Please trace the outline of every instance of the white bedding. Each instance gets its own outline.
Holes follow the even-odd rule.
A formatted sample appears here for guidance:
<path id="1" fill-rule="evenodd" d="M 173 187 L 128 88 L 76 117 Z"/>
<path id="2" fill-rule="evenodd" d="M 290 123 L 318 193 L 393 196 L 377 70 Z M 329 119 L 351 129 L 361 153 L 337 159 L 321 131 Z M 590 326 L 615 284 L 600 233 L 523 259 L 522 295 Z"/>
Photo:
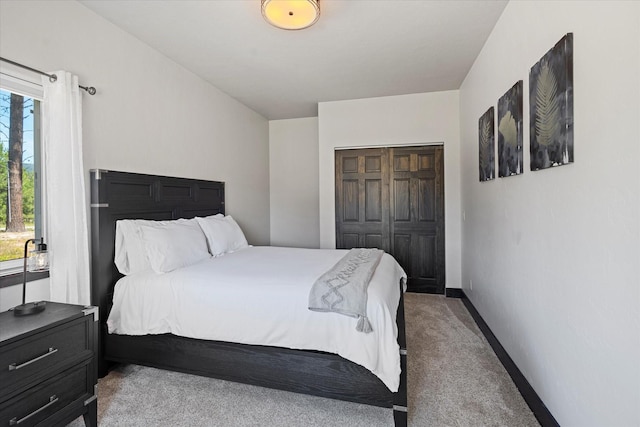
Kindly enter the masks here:
<path id="1" fill-rule="evenodd" d="M 193 265 L 162 274 L 147 271 L 126 276 L 119 280 L 115 287 L 113 306 L 107 322 L 110 333 L 137 335 L 170 333 L 185 337 L 330 352 L 341 356 L 365 367 L 378 376 L 391 391 L 396 392 L 399 386 L 400 362 L 397 340 L 396 312 L 400 294 L 399 280 L 407 275 L 390 255 L 384 254 L 373 276 L 368 289 L 367 315 L 373 327 L 373 333 L 356 332 L 357 319 L 334 313 L 313 312 L 308 309 L 309 292 L 315 280 L 328 270 L 346 254 L 346 250 L 300 249 L 272 247 L 250 247 L 233 253 L 201 261 Z"/>

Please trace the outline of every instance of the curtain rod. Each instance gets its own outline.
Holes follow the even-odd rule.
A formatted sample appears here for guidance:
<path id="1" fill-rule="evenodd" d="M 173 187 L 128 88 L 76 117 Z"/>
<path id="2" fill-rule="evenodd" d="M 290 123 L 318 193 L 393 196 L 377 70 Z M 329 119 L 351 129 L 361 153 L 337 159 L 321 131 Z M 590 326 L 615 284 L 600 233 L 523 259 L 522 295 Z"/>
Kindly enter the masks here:
<path id="1" fill-rule="evenodd" d="M 13 61 L 5 58 L 0 57 L 0 61 L 3 61 L 19 67 L 39 74 L 49 77 L 49 81 L 53 83 L 57 81 L 57 76 L 54 74 L 49 74 L 44 72 L 22 64 Z M 90 87 L 83 86 L 81 85 L 77 85 L 82 89 L 86 91 L 90 95 L 95 95 L 96 91 L 95 87 L 90 86 Z"/>

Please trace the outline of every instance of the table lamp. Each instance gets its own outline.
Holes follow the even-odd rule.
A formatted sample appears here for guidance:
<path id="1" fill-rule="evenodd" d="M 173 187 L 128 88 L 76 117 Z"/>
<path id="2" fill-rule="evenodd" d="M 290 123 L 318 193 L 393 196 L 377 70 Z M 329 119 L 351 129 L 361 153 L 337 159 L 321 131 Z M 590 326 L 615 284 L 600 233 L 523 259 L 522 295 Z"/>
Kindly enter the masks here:
<path id="1" fill-rule="evenodd" d="M 45 301 L 25 303 L 26 293 L 27 271 L 34 272 L 39 272 L 48 270 L 49 266 L 49 262 L 47 248 L 43 238 L 37 239 L 30 239 L 25 242 L 24 256 L 23 285 L 22 304 L 13 308 L 14 316 L 23 316 L 36 314 L 45 310 L 46 306 Z M 37 247 L 28 254 L 28 247 L 30 243 L 34 243 Z"/>

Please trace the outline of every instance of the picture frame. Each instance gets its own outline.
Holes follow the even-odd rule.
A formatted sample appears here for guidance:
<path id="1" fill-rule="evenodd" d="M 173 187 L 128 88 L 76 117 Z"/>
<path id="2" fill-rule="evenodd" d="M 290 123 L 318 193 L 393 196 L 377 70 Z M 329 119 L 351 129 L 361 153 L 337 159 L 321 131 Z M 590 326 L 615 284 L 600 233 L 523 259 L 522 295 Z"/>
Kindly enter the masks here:
<path id="1" fill-rule="evenodd" d="M 568 33 L 531 68 L 529 75 L 530 137 L 530 170 L 535 171 L 568 164 L 574 162 L 574 127 L 573 104 L 573 33 Z"/>
<path id="2" fill-rule="evenodd" d="M 495 140 L 494 107 L 492 106 L 480 117 L 479 122 L 479 178 L 480 182 L 489 181 L 495 179 Z"/>
<path id="3" fill-rule="evenodd" d="M 524 169 L 523 164 L 523 81 L 519 79 L 498 101 L 497 112 L 498 163 L 498 177 L 506 177 L 522 174 Z"/>

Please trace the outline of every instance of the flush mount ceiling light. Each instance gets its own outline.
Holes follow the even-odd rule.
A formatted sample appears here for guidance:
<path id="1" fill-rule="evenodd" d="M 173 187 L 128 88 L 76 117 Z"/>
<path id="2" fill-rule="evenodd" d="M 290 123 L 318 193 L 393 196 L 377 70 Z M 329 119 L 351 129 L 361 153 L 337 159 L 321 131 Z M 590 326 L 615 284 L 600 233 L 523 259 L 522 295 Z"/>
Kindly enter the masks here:
<path id="1" fill-rule="evenodd" d="M 267 22 L 279 28 L 289 30 L 298 30 L 306 28 L 312 25 L 319 19 L 320 13 L 319 0 L 261 0 L 262 4 L 262 14 Z"/>

